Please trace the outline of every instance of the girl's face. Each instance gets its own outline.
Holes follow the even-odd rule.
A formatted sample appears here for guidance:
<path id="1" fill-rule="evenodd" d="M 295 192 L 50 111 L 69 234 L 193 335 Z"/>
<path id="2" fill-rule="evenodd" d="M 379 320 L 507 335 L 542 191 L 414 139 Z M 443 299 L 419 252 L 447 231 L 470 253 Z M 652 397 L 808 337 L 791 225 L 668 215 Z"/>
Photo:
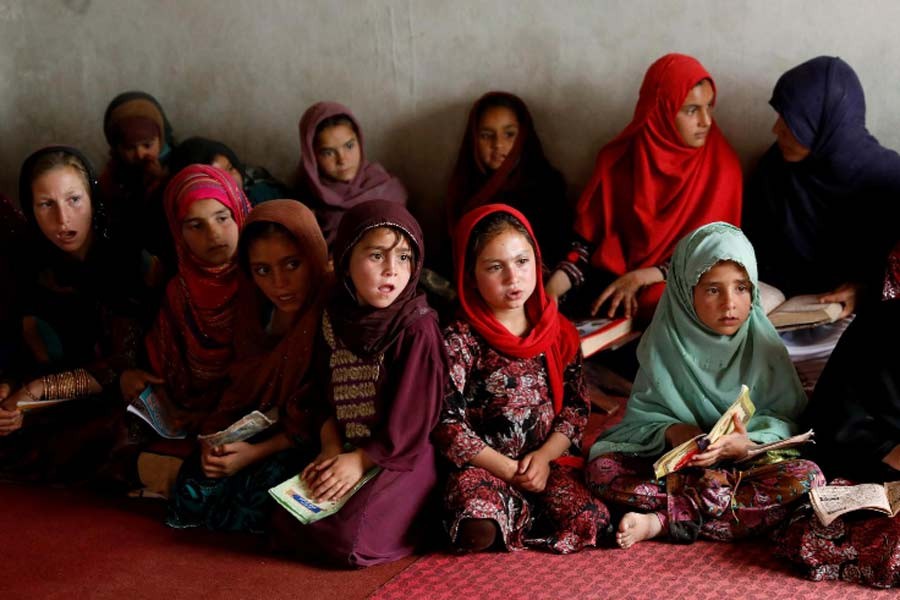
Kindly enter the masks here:
<path id="1" fill-rule="evenodd" d="M 720 335 L 734 335 L 749 317 L 752 304 L 752 284 L 745 269 L 740 265 L 732 261 L 724 261 L 717 264 L 701 276 L 693 291 L 693 304 L 698 317 L 704 325 Z"/>
<path id="2" fill-rule="evenodd" d="M 161 143 L 158 135 L 150 138 L 133 143 L 125 144 L 120 144 L 117 146 L 118 152 L 123 161 L 132 166 L 151 164 L 158 163 L 161 150 Z"/>
<path id="3" fill-rule="evenodd" d="M 83 176 L 76 168 L 69 166 L 60 166 L 42 174 L 31 183 L 33 211 L 40 230 L 46 238 L 63 251 L 82 260 L 86 255 L 92 239 L 92 205 L 90 195 Z"/>
<path id="4" fill-rule="evenodd" d="M 776 136 L 776 142 L 786 162 L 800 162 L 809 156 L 811 150 L 800 143 L 791 131 L 782 117 L 780 115 L 773 126 L 772 131 Z"/>
<path id="5" fill-rule="evenodd" d="M 411 245 L 404 235 L 390 228 L 380 227 L 367 232 L 353 248 L 349 262 L 349 275 L 356 291 L 357 300 L 360 305 L 378 308 L 385 308 L 391 305 L 408 284 L 412 273 L 414 258 Z"/>
<path id="6" fill-rule="evenodd" d="M 498 170 L 512 149 L 519 130 L 519 123 L 515 112 L 508 107 L 494 106 L 485 110 L 478 122 L 478 132 L 477 149 L 479 158 L 482 164 L 492 171 Z"/>
<path id="7" fill-rule="evenodd" d="M 304 260 L 300 248 L 292 238 L 280 233 L 253 240 L 248 250 L 249 264 L 254 282 L 279 311 L 293 313 L 303 307 L 311 285 L 310 278 L 311 274 L 309 262 Z"/>
<path id="8" fill-rule="evenodd" d="M 315 144 L 316 159 L 320 173 L 335 181 L 346 182 L 352 181 L 356 175 L 361 161 L 361 153 L 356 133 L 350 125 L 342 124 L 323 129 L 316 137 Z"/>
<path id="9" fill-rule="evenodd" d="M 713 121 L 713 104 L 715 96 L 711 82 L 704 79 L 700 84 L 693 87 L 675 117 L 675 126 L 684 144 L 692 148 L 699 148 L 704 146 Z"/>
<path id="10" fill-rule="evenodd" d="M 537 273 L 534 251 L 529 242 L 520 232 L 510 228 L 503 231 L 488 241 L 477 256 L 474 267 L 474 277 L 478 292 L 495 315 L 506 312 L 524 310 L 524 304 L 535 290 Z"/>
<path id="11" fill-rule="evenodd" d="M 231 212 L 225 205 L 215 199 L 208 198 L 197 201 L 191 204 L 185 217 L 182 222 L 181 232 L 186 244 L 195 257 L 203 263 L 210 266 L 220 266 L 233 259 L 237 247 L 238 239 L 238 228 Z"/>
<path id="12" fill-rule="evenodd" d="M 234 180 L 240 188 L 243 188 L 243 178 L 240 172 L 225 155 L 216 155 L 211 164 L 211 165 L 226 171 Z"/>

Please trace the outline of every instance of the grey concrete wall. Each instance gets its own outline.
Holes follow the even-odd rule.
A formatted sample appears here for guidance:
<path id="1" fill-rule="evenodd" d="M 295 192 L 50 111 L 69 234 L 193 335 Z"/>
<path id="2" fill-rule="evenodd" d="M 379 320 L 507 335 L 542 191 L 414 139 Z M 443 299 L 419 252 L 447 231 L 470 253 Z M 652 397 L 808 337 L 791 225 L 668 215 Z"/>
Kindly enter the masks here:
<path id="1" fill-rule="evenodd" d="M 770 142 L 774 114 L 766 104 L 775 80 L 786 69 L 819 54 L 840 55 L 856 69 L 867 92 L 869 129 L 887 145 L 900 149 L 900 41 L 900 2 L 889 0 L 581 0 L 478 1 L 474 0 L 255 0 L 0 0 L 0 191 L 13 195 L 19 165 L 28 152 L 52 141 L 77 145 L 102 164 L 106 151 L 101 128 L 105 104 L 121 90 L 142 89 L 155 95 L 164 105 L 180 139 L 199 134 L 227 141 L 247 163 L 262 164 L 288 179 L 298 158 L 297 122 L 305 107 L 319 99 L 335 99 L 352 107 L 366 131 L 369 155 L 403 178 L 412 193 L 414 209 L 432 229 L 471 101 L 489 88 L 519 93 L 530 105 L 550 159 L 565 173 L 574 197 L 586 182 L 597 150 L 629 121 L 644 70 L 659 55 L 675 50 L 697 56 L 715 77 L 719 91 L 717 119 L 747 166 Z"/>

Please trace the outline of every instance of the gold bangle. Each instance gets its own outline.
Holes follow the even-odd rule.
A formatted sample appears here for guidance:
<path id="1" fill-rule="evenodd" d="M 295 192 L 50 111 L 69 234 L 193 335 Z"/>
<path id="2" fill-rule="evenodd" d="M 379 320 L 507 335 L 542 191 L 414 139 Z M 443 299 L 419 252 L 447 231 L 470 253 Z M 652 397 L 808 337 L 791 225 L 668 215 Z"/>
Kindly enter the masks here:
<path id="1" fill-rule="evenodd" d="M 22 386 L 22 389 L 25 394 L 29 398 L 33 401 L 37 402 L 40 401 L 40 398 L 36 397 L 31 391 L 28 386 L 29 384 L 27 383 Z"/>

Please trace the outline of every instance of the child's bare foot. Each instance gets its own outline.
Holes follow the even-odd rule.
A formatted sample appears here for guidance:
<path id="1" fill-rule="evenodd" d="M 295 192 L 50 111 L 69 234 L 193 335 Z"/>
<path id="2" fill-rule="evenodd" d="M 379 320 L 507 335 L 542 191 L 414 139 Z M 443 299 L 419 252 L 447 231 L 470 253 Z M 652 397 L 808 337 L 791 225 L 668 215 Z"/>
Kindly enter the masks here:
<path id="1" fill-rule="evenodd" d="M 654 513 L 644 514 L 631 512 L 624 515 L 620 522 L 616 536 L 616 542 L 621 548 L 626 549 L 639 542 L 656 537 L 662 533 L 662 526 L 658 516 Z"/>

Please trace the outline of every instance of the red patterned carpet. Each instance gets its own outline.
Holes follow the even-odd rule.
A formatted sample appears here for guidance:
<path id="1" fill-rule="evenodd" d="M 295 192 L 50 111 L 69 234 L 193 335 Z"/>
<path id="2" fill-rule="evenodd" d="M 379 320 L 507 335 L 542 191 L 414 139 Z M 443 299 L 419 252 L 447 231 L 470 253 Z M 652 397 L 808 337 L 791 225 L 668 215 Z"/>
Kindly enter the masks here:
<path id="1" fill-rule="evenodd" d="M 661 542 L 645 542 L 625 551 L 617 549 L 598 549 L 567 556 L 560 556 L 532 551 L 463 556 L 431 555 L 420 559 L 380 588 L 371 596 L 371 600 L 457 600 L 473 598 L 488 600 L 644 599 L 680 599 L 699 600 L 787 598 L 791 599 L 842 600 L 856 598 L 897 598 L 900 594 L 895 590 L 880 591 L 842 582 L 811 582 L 799 577 L 771 558 L 770 551 L 762 541 L 733 544 L 699 542 L 690 546 L 678 546 Z"/>

